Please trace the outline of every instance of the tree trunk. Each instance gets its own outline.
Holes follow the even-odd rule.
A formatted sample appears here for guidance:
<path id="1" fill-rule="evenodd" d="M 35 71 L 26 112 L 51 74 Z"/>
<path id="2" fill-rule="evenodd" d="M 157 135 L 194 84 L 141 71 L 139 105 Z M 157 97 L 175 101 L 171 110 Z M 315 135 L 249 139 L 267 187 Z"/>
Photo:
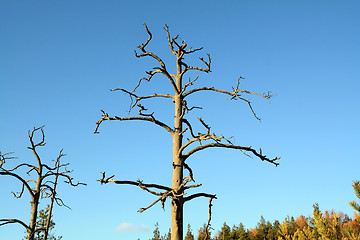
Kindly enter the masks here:
<path id="1" fill-rule="evenodd" d="M 45 227 L 44 233 L 43 240 L 47 240 L 48 238 L 49 231 L 50 229 L 51 221 L 53 206 L 56 192 L 56 188 L 58 179 L 59 174 L 58 176 L 60 164 L 59 162 L 57 166 L 56 164 L 57 170 L 57 175 L 55 177 L 54 186 L 51 198 L 51 202 L 50 203 L 48 215 L 46 225 L 46 229 Z"/>
<path id="2" fill-rule="evenodd" d="M 175 128 L 175 132 L 173 135 L 173 170 L 172 189 L 177 190 L 182 183 L 183 179 L 183 161 L 179 155 L 179 150 L 182 145 L 182 124 L 181 120 L 182 108 L 182 101 L 181 97 L 178 93 L 175 98 L 175 115 L 174 120 Z M 175 196 L 172 198 L 171 211 L 171 240 L 183 240 L 183 198 L 181 195 L 182 191 L 180 192 L 175 191 L 175 194 L 181 196 Z M 178 89 L 181 89 L 181 80 L 177 80 Z"/>
<path id="3" fill-rule="evenodd" d="M 27 239 L 29 240 L 33 240 L 35 236 L 36 224 L 38 208 L 40 194 L 41 193 L 37 192 L 32 200 L 31 205 L 31 214 L 29 228 L 30 226 L 30 232 L 28 229 L 27 234 L 28 232 Z"/>

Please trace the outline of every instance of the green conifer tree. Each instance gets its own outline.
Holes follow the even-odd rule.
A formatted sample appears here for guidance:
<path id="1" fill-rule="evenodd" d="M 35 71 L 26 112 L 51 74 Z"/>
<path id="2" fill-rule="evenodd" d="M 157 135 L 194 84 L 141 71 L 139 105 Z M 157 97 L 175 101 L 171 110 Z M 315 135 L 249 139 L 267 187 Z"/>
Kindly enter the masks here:
<path id="1" fill-rule="evenodd" d="M 153 236 L 151 239 L 152 240 L 162 240 L 161 237 L 160 231 L 159 230 L 159 226 L 158 222 L 156 222 L 154 231 L 153 232 L 154 235 Z"/>
<path id="2" fill-rule="evenodd" d="M 230 235 L 230 239 L 235 240 L 245 240 L 249 239 L 247 235 L 247 232 L 243 224 L 241 223 L 237 226 L 233 225 Z"/>
<path id="3" fill-rule="evenodd" d="M 46 208 L 39 211 L 39 215 L 37 216 L 36 229 L 37 230 L 34 237 L 34 240 L 60 240 L 62 237 L 63 236 L 59 236 L 57 237 L 53 234 L 50 232 L 54 229 L 55 223 L 51 218 L 48 231 L 49 233 L 46 239 L 45 239 L 44 232 L 47 226 L 47 221 L 49 216 L 50 206 L 51 205 L 47 205 Z M 27 237 L 24 238 L 27 239 Z"/>
<path id="4" fill-rule="evenodd" d="M 187 228 L 187 232 L 185 236 L 185 239 L 183 240 L 194 240 L 194 236 L 192 232 L 192 230 L 190 224 L 188 224 Z"/>
<path id="5" fill-rule="evenodd" d="M 230 227 L 225 223 L 227 222 L 224 222 L 220 232 L 219 233 L 219 240 L 231 240 L 231 239 L 230 235 L 231 231 Z"/>
<path id="6" fill-rule="evenodd" d="M 161 236 L 161 240 L 171 240 L 171 227 L 168 232 L 169 233 L 166 233 L 162 238 Z"/>
<path id="7" fill-rule="evenodd" d="M 352 185 L 356 195 L 359 200 L 360 198 L 360 182 L 358 181 L 354 181 Z M 349 204 L 353 209 L 359 213 L 360 213 L 360 204 L 355 202 L 354 200 L 349 203 Z"/>
<path id="8" fill-rule="evenodd" d="M 320 239 L 326 240 L 341 239 L 342 239 L 341 228 L 341 221 L 339 214 L 335 213 L 328 214 L 328 216 L 324 217 L 322 213 L 319 209 L 319 205 L 318 204 L 314 204 L 313 206 L 314 208 L 313 212 L 314 220 L 315 225 L 320 236 L 319 240 Z"/>
<path id="9" fill-rule="evenodd" d="M 206 228 L 207 224 L 204 224 L 203 227 L 200 228 L 198 232 L 198 235 L 197 240 L 210 240 L 211 238 L 211 232 L 208 228 L 208 234 L 206 238 Z"/>

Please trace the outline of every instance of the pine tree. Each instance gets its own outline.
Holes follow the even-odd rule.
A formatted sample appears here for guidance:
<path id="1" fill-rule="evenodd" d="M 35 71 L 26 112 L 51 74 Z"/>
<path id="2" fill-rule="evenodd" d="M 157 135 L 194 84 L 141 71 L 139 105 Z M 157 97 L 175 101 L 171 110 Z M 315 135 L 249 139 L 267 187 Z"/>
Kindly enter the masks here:
<path id="1" fill-rule="evenodd" d="M 194 236 L 192 232 L 192 230 L 190 224 L 188 224 L 187 228 L 187 232 L 185 236 L 185 239 L 183 240 L 194 240 Z"/>
<path id="2" fill-rule="evenodd" d="M 47 239 L 44 239 L 44 230 L 45 230 L 47 226 L 47 222 L 49 215 L 50 207 L 48 204 L 45 209 L 39 211 L 39 215 L 37 217 L 36 226 L 36 230 L 37 230 L 34 237 L 34 240 L 60 240 L 63 237 L 61 236 L 55 237 L 53 233 L 52 235 L 51 232 L 54 228 L 55 224 L 53 220 L 51 218 L 48 231 L 49 233 L 47 237 Z M 27 239 L 27 237 L 24 238 Z"/>
<path id="3" fill-rule="evenodd" d="M 200 228 L 198 232 L 198 235 L 197 240 L 210 240 L 211 234 L 210 230 L 208 228 L 208 234 L 206 238 L 206 224 L 204 224 L 203 227 Z"/>
<path id="4" fill-rule="evenodd" d="M 270 222 L 265 220 L 263 216 L 261 216 L 261 218 L 257 225 L 256 230 L 256 239 L 277 239 L 273 237 L 277 234 L 272 225 Z"/>
<path id="5" fill-rule="evenodd" d="M 354 181 L 352 185 L 356 195 L 359 200 L 360 198 L 360 182 L 358 181 Z M 360 213 L 360 204 L 355 202 L 354 200 L 349 203 L 349 204 L 353 209 L 359 213 Z"/>
<path id="6" fill-rule="evenodd" d="M 231 239 L 230 235 L 231 231 L 230 227 L 225 223 L 227 222 L 224 222 L 224 223 L 219 234 L 219 240 L 231 240 Z"/>
<path id="7" fill-rule="evenodd" d="M 161 236 L 161 240 L 171 240 L 171 227 L 168 232 L 169 233 L 166 233 L 162 238 Z"/>
<path id="8" fill-rule="evenodd" d="M 159 226 L 158 222 L 156 222 L 154 231 L 153 232 L 154 235 L 153 236 L 151 239 L 152 240 L 161 240 L 161 234 L 160 236 Z"/>
<path id="9" fill-rule="evenodd" d="M 326 211 L 323 215 L 319 208 L 318 204 L 314 204 L 313 206 L 314 208 L 313 213 L 315 225 L 319 234 L 321 235 L 320 239 L 326 240 L 341 239 L 342 239 L 341 226 L 341 222 L 340 215 L 336 213 L 333 212 L 329 213 Z"/>
<path id="10" fill-rule="evenodd" d="M 245 240 L 249 239 L 247 235 L 246 229 L 242 223 L 241 223 L 237 226 L 233 225 L 230 235 L 230 239 L 235 240 Z"/>
<path id="11" fill-rule="evenodd" d="M 278 239 L 292 240 L 291 228 L 291 224 L 288 219 L 287 217 L 286 217 L 282 224 L 279 225 L 278 231 L 279 235 Z"/>
<path id="12" fill-rule="evenodd" d="M 360 215 L 355 212 L 354 213 L 354 218 L 344 223 L 342 230 L 343 230 L 345 236 L 349 237 L 349 239 L 360 239 Z"/>

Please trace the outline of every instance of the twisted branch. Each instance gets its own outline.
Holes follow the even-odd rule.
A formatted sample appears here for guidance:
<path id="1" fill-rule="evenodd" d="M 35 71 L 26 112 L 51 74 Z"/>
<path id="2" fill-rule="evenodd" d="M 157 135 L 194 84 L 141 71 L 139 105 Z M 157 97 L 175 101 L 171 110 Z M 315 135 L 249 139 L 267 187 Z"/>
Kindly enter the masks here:
<path id="1" fill-rule="evenodd" d="M 238 81 L 236 88 L 232 87 L 233 91 L 233 92 L 217 89 L 213 87 L 202 87 L 191 90 L 183 94 L 184 98 L 196 92 L 205 91 L 210 91 L 222 93 L 230 96 L 231 98 L 228 100 L 236 100 L 238 99 L 246 102 L 255 118 L 261 121 L 261 120 L 256 114 L 252 106 L 251 101 L 242 97 L 242 94 L 245 93 L 251 95 L 255 95 L 259 96 L 268 100 L 273 96 L 270 92 L 262 94 L 260 94 L 252 92 L 245 90 L 241 90 L 239 89 L 240 79 L 244 78 L 239 76 Z"/>
<path id="2" fill-rule="evenodd" d="M 146 99 L 154 98 L 158 97 L 169 98 L 174 98 L 174 96 L 169 94 L 160 94 L 154 93 L 153 95 L 143 96 L 138 96 L 132 92 L 130 92 L 124 89 L 120 88 L 117 88 L 109 90 L 112 91 L 122 91 L 127 94 L 128 94 L 131 100 L 130 106 L 130 110 L 129 111 L 137 105 L 141 100 Z M 135 97 L 135 102 L 134 100 Z"/>
<path id="3" fill-rule="evenodd" d="M 96 127 L 94 133 L 99 133 L 98 130 L 99 127 L 102 122 L 105 121 L 110 120 L 110 121 L 114 120 L 125 121 L 138 120 L 152 122 L 157 125 L 160 126 L 172 134 L 174 131 L 174 130 L 164 123 L 152 117 L 120 117 L 116 116 L 112 117 L 108 117 L 110 116 L 102 110 L 100 111 L 104 114 L 102 114 L 102 118 L 96 122 Z"/>
<path id="4" fill-rule="evenodd" d="M 162 207 L 164 210 L 164 204 L 166 200 L 167 197 L 171 197 L 174 196 L 174 192 L 172 188 L 165 186 L 157 184 L 147 184 L 143 183 L 139 178 L 137 181 L 123 181 L 115 180 L 112 178 L 116 175 L 109 176 L 111 177 L 106 177 L 106 173 L 105 172 L 101 172 L 102 176 L 102 178 L 98 180 L 101 184 L 106 184 L 110 182 L 112 182 L 116 184 L 121 184 L 132 185 L 137 186 L 146 191 L 152 194 L 160 197 L 151 204 L 148 206 L 144 208 L 139 208 L 141 209 L 137 211 L 141 213 L 144 211 L 155 205 L 157 202 L 161 201 L 162 203 Z M 166 192 L 156 192 L 149 189 L 150 188 L 154 188 L 165 191 Z"/>
<path id="5" fill-rule="evenodd" d="M 262 155 L 262 152 L 261 147 L 258 153 L 255 149 L 254 149 L 250 147 L 245 147 L 237 145 L 228 144 L 218 143 L 210 143 L 208 144 L 202 145 L 194 148 L 189 151 L 185 154 L 183 155 L 184 159 L 186 159 L 196 152 L 203 150 L 207 148 L 215 147 L 228 148 L 241 150 L 249 152 L 252 152 L 255 156 L 259 158 L 263 161 L 266 161 L 275 165 L 276 166 L 280 165 L 276 161 L 280 159 L 280 157 L 276 157 L 272 159 L 268 158 L 266 155 Z"/>
<path id="6" fill-rule="evenodd" d="M 29 226 L 27 225 L 22 221 L 18 219 L 0 219 L 0 226 L 7 225 L 5 224 L 18 223 L 20 224 L 29 231 L 30 230 L 31 230 Z"/>
<path id="7" fill-rule="evenodd" d="M 142 52 L 142 54 L 138 54 L 135 50 L 135 56 L 139 58 L 145 56 L 149 56 L 155 59 L 160 63 L 161 67 L 162 68 L 158 67 L 152 68 L 157 70 L 153 71 L 150 71 L 146 73 L 150 76 L 148 78 L 144 78 L 140 79 L 137 85 L 132 92 L 134 92 L 140 85 L 142 80 L 145 80 L 149 82 L 153 76 L 157 73 L 161 73 L 167 77 L 172 85 L 176 93 L 178 93 L 179 92 L 177 88 L 174 80 L 171 75 L 170 75 L 166 69 L 166 65 L 165 64 L 158 56 L 151 52 L 146 51 L 145 48 L 152 38 L 152 35 L 148 28 L 146 24 L 144 24 L 144 25 L 149 36 L 149 37 L 145 44 L 144 43 L 138 46 L 137 46 Z"/>

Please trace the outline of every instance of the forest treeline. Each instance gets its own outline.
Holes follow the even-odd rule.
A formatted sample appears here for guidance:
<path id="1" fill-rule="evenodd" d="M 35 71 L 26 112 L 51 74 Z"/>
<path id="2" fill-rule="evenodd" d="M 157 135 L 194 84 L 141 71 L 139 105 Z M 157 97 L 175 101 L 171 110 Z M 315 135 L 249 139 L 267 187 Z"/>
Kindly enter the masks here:
<path id="1" fill-rule="evenodd" d="M 242 223 L 230 227 L 224 222 L 223 226 L 218 230 L 213 229 L 209 231 L 208 237 L 206 239 L 206 224 L 194 233 L 189 223 L 184 240 L 261 240 L 265 239 L 274 240 L 310 240 L 314 239 L 329 240 L 337 239 L 348 240 L 360 240 L 360 206 L 357 202 L 353 201 L 349 203 L 355 210 L 354 215 L 351 217 L 346 214 L 332 210 L 321 211 L 318 204 L 313 204 L 312 216 L 287 217 L 282 221 L 275 220 L 273 223 L 267 221 L 262 217 L 254 228 L 246 228 Z M 164 235 L 160 234 L 158 225 L 156 223 L 153 237 L 149 240 L 170 240 L 170 231 Z M 356 195 L 360 200 L 360 181 L 354 181 L 353 186 Z"/>

